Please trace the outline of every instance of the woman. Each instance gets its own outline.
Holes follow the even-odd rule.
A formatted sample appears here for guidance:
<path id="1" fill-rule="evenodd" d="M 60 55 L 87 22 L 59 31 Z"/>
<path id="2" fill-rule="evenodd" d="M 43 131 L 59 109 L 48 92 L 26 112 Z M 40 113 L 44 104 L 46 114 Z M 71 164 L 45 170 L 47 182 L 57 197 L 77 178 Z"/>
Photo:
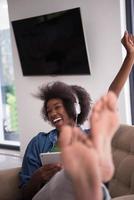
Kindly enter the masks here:
<path id="1" fill-rule="evenodd" d="M 42 113 L 44 119 L 49 121 L 56 129 L 53 130 L 46 134 L 44 132 L 40 133 L 35 137 L 30 142 L 25 153 L 23 162 L 22 166 L 22 170 L 20 174 L 21 186 L 24 195 L 24 199 L 32 199 L 33 196 L 59 171 L 63 168 L 59 163 L 55 164 L 47 165 L 42 166 L 41 163 L 39 154 L 43 152 L 53 151 L 54 149 L 58 147 L 58 140 L 61 129 L 64 125 L 69 125 L 72 127 L 83 124 L 82 123 L 86 120 L 89 113 L 90 109 L 91 100 L 89 94 L 82 88 L 78 86 L 71 86 L 60 82 L 56 82 L 41 88 L 38 97 L 44 101 L 43 106 Z M 119 72 L 110 86 L 109 90 L 113 91 L 118 97 L 121 90 L 131 70 L 134 63 L 134 38 L 125 31 L 124 37 L 122 39 L 122 43 L 126 49 L 127 54 Z M 77 113 L 76 104 L 80 107 L 79 111 Z"/>
<path id="2" fill-rule="evenodd" d="M 47 120 L 56 128 L 46 134 L 44 132 L 40 133 L 32 139 L 27 148 L 23 161 L 22 167 L 22 171 L 20 175 L 24 191 L 24 195 L 29 195 L 28 193 L 30 192 L 30 195 L 25 198 L 26 199 L 30 198 L 45 184 L 53 177 L 55 173 L 62 169 L 59 164 L 54 164 L 42 166 L 40 159 L 40 153 L 44 152 L 53 151 L 58 147 L 58 137 L 61 129 L 64 125 L 77 126 L 76 121 L 80 125 L 86 120 L 89 112 L 90 106 L 90 97 L 88 93 L 82 88 L 78 86 L 70 86 L 64 83 L 60 82 L 54 82 L 40 89 L 40 93 L 37 96 L 43 100 L 44 104 L 43 103 L 42 114 L 44 120 Z M 78 103 L 76 99 L 76 95 L 79 95 L 79 101 L 81 109 L 79 115 L 76 109 L 76 103 L 78 107 Z M 32 191 L 34 191 L 32 195 L 31 194 Z M 28 188 L 29 189 L 25 189 L 25 187 Z"/>

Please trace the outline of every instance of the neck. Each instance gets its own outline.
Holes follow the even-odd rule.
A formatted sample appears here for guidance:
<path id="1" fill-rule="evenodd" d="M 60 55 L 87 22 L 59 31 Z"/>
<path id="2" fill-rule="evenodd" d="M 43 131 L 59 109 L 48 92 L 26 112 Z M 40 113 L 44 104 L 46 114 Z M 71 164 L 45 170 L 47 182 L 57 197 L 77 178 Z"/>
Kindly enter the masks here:
<path id="1" fill-rule="evenodd" d="M 69 121 L 71 122 L 66 125 L 73 127 L 77 127 L 77 124 L 72 120 L 73 121 Z M 61 128 L 59 128 L 58 130 L 57 128 L 58 133 L 58 137 L 61 130 Z"/>

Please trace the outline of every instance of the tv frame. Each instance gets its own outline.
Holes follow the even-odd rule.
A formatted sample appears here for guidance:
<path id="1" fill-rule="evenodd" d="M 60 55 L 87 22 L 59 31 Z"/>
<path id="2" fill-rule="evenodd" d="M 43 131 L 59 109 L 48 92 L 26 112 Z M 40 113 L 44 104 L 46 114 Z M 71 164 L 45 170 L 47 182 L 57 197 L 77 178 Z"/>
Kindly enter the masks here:
<path id="1" fill-rule="evenodd" d="M 23 75 L 26 76 L 49 76 L 74 75 L 90 75 L 91 73 L 89 62 L 89 57 L 84 33 L 82 21 L 80 7 L 76 7 L 76 8 L 69 9 L 51 13 L 46 14 L 33 17 L 26 18 L 18 20 L 17 20 L 11 22 L 12 24 L 16 42 L 19 56 L 22 70 Z M 85 71 L 82 71 L 82 68 L 80 72 L 79 71 L 75 69 L 77 71 L 67 71 L 67 68 L 69 66 L 65 66 L 66 67 L 66 71 L 64 71 L 62 72 L 61 68 L 64 70 L 64 66 L 59 69 L 59 65 L 58 68 L 58 70 L 56 64 L 52 66 L 52 64 L 48 65 L 48 67 L 46 71 L 42 71 L 41 65 L 39 65 L 38 70 L 37 72 L 37 66 L 38 64 L 34 62 L 28 66 L 29 67 L 28 69 L 32 68 L 30 72 L 26 71 L 27 67 L 27 66 L 25 66 L 24 60 L 26 57 L 25 52 L 22 56 L 22 51 L 26 52 L 27 50 L 26 46 L 25 45 L 25 50 L 26 51 L 22 50 L 24 47 L 21 46 L 23 42 L 24 36 L 26 36 L 25 30 L 23 34 L 20 31 L 18 35 L 17 31 L 17 27 L 19 23 L 29 23 L 29 20 L 40 19 L 44 17 L 44 19 L 53 17 L 55 15 L 60 15 L 75 11 L 79 12 L 79 22 L 81 30 L 81 36 L 79 37 L 82 37 L 80 41 L 82 42 L 82 48 L 77 48 L 77 50 L 82 51 L 80 56 L 77 56 L 77 58 L 79 58 L 83 59 L 86 64 L 86 68 Z M 70 69 L 71 70 L 75 70 L 73 69 L 79 65 L 74 64 L 76 65 L 72 65 Z M 51 72 L 49 71 L 49 67 L 53 68 L 53 72 Z M 32 70 L 34 68 L 36 68 L 35 72 L 34 74 Z M 35 67 L 34 65 L 35 63 L 37 64 Z M 32 52 L 33 49 L 30 47 Z M 51 56 L 55 57 L 55 55 L 50 56 L 53 57 Z M 20 39 L 22 40 L 20 43 Z M 38 50 L 37 54 L 38 56 L 38 52 L 39 52 Z M 34 59 L 36 59 L 35 56 Z M 55 60 L 57 58 L 56 56 Z M 76 63 L 78 62 L 76 61 L 75 61 Z M 78 44 L 80 43 L 79 41 Z M 19 37 L 23 37 L 21 38 Z M 38 61 L 38 58 L 37 59 Z"/>

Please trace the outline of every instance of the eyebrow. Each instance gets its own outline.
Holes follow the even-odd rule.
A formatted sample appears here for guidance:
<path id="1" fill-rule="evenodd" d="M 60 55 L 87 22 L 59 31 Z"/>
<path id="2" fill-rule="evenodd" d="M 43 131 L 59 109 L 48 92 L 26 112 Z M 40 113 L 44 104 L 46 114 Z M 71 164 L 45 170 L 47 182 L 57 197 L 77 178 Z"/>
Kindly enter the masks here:
<path id="1" fill-rule="evenodd" d="M 55 106 L 59 104 L 63 105 L 61 102 L 57 102 L 52 105 Z M 49 109 L 49 107 L 48 105 L 46 109 Z"/>

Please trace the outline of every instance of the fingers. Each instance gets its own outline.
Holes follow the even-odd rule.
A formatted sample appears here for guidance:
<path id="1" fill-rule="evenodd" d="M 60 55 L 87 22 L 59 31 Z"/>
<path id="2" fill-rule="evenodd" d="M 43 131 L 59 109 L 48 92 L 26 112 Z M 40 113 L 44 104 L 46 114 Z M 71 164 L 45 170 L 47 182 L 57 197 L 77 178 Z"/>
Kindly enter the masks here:
<path id="1" fill-rule="evenodd" d="M 44 182 L 48 181 L 59 171 L 61 170 L 58 169 L 54 169 L 52 170 L 47 172 L 47 174 L 42 174 L 42 179 Z"/>
<path id="2" fill-rule="evenodd" d="M 132 34 L 128 34 L 128 41 L 133 47 L 134 45 L 134 36 Z"/>
<path id="3" fill-rule="evenodd" d="M 56 163 L 54 164 L 46 164 L 42 166 L 42 170 L 46 170 L 49 171 L 50 169 L 50 171 L 55 168 L 57 169 L 61 169 L 61 167 L 60 163 Z"/>
<path id="4" fill-rule="evenodd" d="M 130 45 L 134 46 L 134 37 L 131 33 L 130 35 L 126 30 L 124 33 L 124 35 L 121 41 L 124 46 L 126 45 Z"/>
<path id="5" fill-rule="evenodd" d="M 42 182 L 44 182 L 45 184 L 45 182 L 50 180 L 57 172 L 61 170 L 62 167 L 58 166 L 58 163 L 57 165 L 55 164 L 48 164 L 43 166 L 39 169 L 40 171 L 40 176 L 42 180 Z"/>

